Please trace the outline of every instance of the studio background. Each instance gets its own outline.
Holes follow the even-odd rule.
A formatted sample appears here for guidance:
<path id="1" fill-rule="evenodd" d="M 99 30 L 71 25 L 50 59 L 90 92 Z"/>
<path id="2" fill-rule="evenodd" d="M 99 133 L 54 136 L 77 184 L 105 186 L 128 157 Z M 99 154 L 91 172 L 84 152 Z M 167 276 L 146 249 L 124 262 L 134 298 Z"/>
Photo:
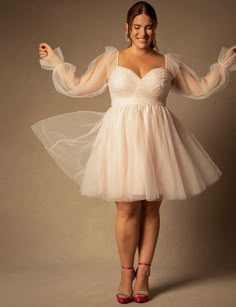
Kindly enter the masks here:
<path id="1" fill-rule="evenodd" d="M 38 44 L 43 41 L 54 47 L 60 46 L 66 61 L 74 64 L 77 68 L 77 74 L 83 73 L 94 58 L 104 52 L 104 46 L 114 46 L 120 50 L 126 46 L 124 26 L 127 10 L 136 1 L 116 0 L 83 1 L 69 0 L 32 1 L 28 0 L 14 1 L 2 0 L 0 17 L 1 49 L 1 105 L 1 138 L 0 161 L 1 165 L 0 206 L 0 267 L 1 275 L 0 306 L 43 306 L 36 299 L 32 305 L 30 299 L 23 305 L 23 296 L 13 300 L 10 292 L 18 286 L 30 285 L 30 278 L 45 281 L 43 277 L 34 278 L 31 272 L 41 272 L 76 271 L 78 279 L 91 273 L 92 268 L 97 266 L 99 274 L 113 270 L 112 277 L 115 281 L 119 272 L 119 260 L 115 242 L 114 227 L 116 210 L 114 203 L 81 196 L 77 185 L 64 174 L 50 157 L 29 126 L 41 119 L 58 114 L 82 110 L 106 111 L 111 106 L 108 91 L 99 97 L 74 99 L 61 95 L 55 91 L 51 78 L 51 73 L 40 68 L 38 54 Z M 162 203 L 160 233 L 152 269 L 157 275 L 156 285 L 162 284 L 165 276 L 175 276 L 175 282 L 169 277 L 165 290 L 206 278 L 234 278 L 236 253 L 235 244 L 235 136 L 236 72 L 231 72 L 229 84 L 225 90 L 205 100 L 192 100 L 173 94 L 169 94 L 167 106 L 194 134 L 224 174 L 219 181 L 200 195 L 185 201 L 166 201 Z M 156 8 L 158 17 L 157 43 L 161 53 L 173 52 L 181 55 L 183 61 L 202 76 L 208 72 L 210 65 L 217 60 L 221 47 L 232 47 L 235 43 L 235 0 L 195 1 L 182 0 L 178 1 L 162 0 L 148 2 Z M 91 287 L 107 286 L 108 280 L 97 278 L 93 277 Z M 228 302 L 233 304 L 236 300 L 231 295 Z M 116 282 L 111 286 L 116 288 Z"/>

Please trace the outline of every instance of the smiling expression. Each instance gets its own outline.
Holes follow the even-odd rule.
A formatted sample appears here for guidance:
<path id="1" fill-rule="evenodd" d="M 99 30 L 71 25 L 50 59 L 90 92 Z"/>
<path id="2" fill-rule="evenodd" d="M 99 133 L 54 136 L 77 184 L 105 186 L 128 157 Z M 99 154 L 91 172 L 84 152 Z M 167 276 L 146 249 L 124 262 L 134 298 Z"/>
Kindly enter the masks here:
<path id="1" fill-rule="evenodd" d="M 140 14 L 135 17 L 131 26 L 131 29 L 129 29 L 129 37 L 132 43 L 133 44 L 137 47 L 143 49 L 149 48 L 151 43 L 155 37 L 155 31 L 153 23 L 151 18 L 145 14 Z M 128 25 L 126 22 L 126 29 L 128 32 Z"/>

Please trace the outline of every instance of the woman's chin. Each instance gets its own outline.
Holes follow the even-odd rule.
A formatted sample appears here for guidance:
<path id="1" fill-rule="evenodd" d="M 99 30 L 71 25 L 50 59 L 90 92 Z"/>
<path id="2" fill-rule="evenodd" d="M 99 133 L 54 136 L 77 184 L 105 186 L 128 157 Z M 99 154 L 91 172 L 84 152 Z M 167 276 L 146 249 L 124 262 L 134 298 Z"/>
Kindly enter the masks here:
<path id="1" fill-rule="evenodd" d="M 145 49 L 149 48 L 149 44 L 145 43 L 146 44 L 142 44 L 138 43 L 140 44 L 135 44 L 136 48 L 141 49 Z"/>
<path id="2" fill-rule="evenodd" d="M 150 47 L 150 42 L 146 40 L 136 40 L 133 42 L 136 47 L 140 49 L 146 49 Z"/>

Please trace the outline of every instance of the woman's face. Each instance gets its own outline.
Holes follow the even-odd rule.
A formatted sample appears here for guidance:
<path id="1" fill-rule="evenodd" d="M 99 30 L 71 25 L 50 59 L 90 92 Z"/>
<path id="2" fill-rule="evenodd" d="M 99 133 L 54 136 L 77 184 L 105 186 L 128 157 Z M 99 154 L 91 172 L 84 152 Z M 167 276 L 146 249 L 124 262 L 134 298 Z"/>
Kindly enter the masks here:
<path id="1" fill-rule="evenodd" d="M 132 44 L 133 44 L 137 47 L 143 49 L 149 48 L 150 45 L 155 35 L 154 26 L 151 18 L 148 16 L 144 14 L 140 14 L 134 18 L 130 33 L 130 37 Z M 128 32 L 128 25 L 126 22 L 126 29 Z"/>

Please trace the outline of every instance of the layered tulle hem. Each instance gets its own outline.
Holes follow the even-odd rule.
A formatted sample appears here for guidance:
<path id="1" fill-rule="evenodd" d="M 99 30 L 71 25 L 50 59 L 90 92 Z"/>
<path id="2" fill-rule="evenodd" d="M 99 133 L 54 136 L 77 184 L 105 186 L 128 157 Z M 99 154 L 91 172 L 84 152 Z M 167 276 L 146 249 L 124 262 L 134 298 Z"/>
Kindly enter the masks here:
<path id="1" fill-rule="evenodd" d="M 118 105 L 110 107 L 107 112 L 81 111 L 54 116 L 35 123 L 32 127 L 33 131 L 43 144 L 50 155 L 67 175 L 80 186 L 81 196 L 101 198 L 106 201 L 128 201 L 147 200 L 151 201 L 159 199 L 174 200 L 186 199 L 199 194 L 219 179 L 222 173 L 188 128 L 184 127 L 170 110 L 166 106 L 144 105 L 136 104 L 132 105 Z"/>

